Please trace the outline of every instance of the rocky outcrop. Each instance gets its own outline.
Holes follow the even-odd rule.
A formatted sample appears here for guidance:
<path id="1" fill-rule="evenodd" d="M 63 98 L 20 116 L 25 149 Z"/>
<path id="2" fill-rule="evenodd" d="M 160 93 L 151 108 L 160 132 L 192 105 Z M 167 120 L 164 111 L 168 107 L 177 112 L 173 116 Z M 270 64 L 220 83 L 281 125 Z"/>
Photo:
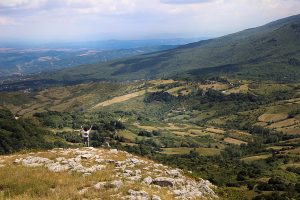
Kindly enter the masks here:
<path id="1" fill-rule="evenodd" d="M 129 186 L 138 184 L 142 186 L 142 188 L 148 188 L 158 190 L 162 188 L 165 190 L 176 199 L 190 199 L 199 198 L 203 199 L 208 198 L 217 198 L 217 197 L 212 189 L 214 187 L 209 181 L 192 179 L 185 176 L 182 170 L 178 169 L 174 169 L 130 154 L 125 152 L 114 149 L 109 150 L 90 148 L 82 148 L 80 149 L 54 149 L 47 152 L 50 156 L 41 156 L 43 155 L 48 155 L 44 153 L 33 153 L 31 154 L 18 156 L 14 161 L 15 164 L 30 168 L 35 167 L 43 167 L 55 173 L 61 172 L 78 173 L 84 176 L 90 176 L 99 171 L 104 171 L 109 168 L 111 175 L 111 180 L 96 182 L 92 185 L 88 187 L 79 189 L 78 193 L 82 195 L 92 189 L 100 192 L 107 189 L 111 190 L 115 190 L 116 195 L 116 199 L 158 200 L 163 199 L 158 194 L 149 193 L 145 190 L 136 190 L 136 188 L 129 189 L 126 194 L 119 193 Z M 0 159 L 0 165 L 3 163 Z"/>

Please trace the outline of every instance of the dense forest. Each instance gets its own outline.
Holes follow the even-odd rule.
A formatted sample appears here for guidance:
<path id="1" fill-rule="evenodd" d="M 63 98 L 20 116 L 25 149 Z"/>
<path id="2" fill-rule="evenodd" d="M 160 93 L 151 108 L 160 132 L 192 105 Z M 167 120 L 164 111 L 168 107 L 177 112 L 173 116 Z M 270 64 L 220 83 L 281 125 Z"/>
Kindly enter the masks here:
<path id="1" fill-rule="evenodd" d="M 41 125 L 39 121 L 34 118 L 23 118 L 15 119 L 14 115 L 9 111 L 4 109 L 0 109 L 0 154 L 10 153 L 22 150 L 31 149 L 48 149 L 56 147 L 61 145 L 60 141 L 48 131 L 44 129 Z M 48 141 L 50 137 L 53 142 Z M 48 139 L 45 138 L 48 137 Z"/>

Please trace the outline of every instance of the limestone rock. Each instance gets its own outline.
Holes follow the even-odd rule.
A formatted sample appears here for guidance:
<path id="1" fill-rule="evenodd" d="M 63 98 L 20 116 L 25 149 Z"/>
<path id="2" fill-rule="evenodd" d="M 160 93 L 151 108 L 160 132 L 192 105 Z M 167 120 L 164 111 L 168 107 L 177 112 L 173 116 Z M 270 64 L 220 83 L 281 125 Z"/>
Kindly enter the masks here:
<path id="1" fill-rule="evenodd" d="M 155 195 L 153 195 L 151 199 L 152 200 L 161 200 L 161 198 L 159 196 Z"/>
<path id="2" fill-rule="evenodd" d="M 146 185 L 150 185 L 152 183 L 153 179 L 149 176 L 143 179 L 143 183 L 148 184 Z"/>
<path id="3" fill-rule="evenodd" d="M 168 186 L 172 187 L 174 185 L 175 181 L 173 178 L 165 177 L 157 177 L 159 178 L 155 178 L 152 182 L 153 184 L 158 185 L 162 187 L 168 187 Z"/>
<path id="4" fill-rule="evenodd" d="M 112 181 L 110 184 L 113 188 L 117 188 L 117 189 L 121 187 L 122 187 L 123 183 L 121 180 L 114 180 L 116 181 Z"/>
<path id="5" fill-rule="evenodd" d="M 129 195 L 125 197 L 125 199 L 134 200 L 150 200 L 150 198 L 148 194 L 144 191 L 138 191 L 130 189 L 129 188 L 128 193 Z"/>
<path id="6" fill-rule="evenodd" d="M 94 185 L 95 190 L 96 189 L 100 189 L 104 188 L 107 183 L 105 182 L 100 182 Z"/>

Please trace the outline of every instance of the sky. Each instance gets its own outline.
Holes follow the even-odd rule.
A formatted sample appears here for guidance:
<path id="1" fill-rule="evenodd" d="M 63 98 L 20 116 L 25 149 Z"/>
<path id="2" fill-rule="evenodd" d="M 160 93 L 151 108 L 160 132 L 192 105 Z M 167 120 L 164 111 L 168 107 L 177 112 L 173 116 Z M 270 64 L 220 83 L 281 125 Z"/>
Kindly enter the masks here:
<path id="1" fill-rule="evenodd" d="M 0 0 L 0 41 L 10 40 L 23 41 L 50 41 L 54 42 L 65 41 L 88 41 L 114 39 L 129 40 L 135 39 L 160 38 L 180 38 L 217 37 L 245 29 L 262 25 L 271 21 L 300 13 L 300 0 Z"/>

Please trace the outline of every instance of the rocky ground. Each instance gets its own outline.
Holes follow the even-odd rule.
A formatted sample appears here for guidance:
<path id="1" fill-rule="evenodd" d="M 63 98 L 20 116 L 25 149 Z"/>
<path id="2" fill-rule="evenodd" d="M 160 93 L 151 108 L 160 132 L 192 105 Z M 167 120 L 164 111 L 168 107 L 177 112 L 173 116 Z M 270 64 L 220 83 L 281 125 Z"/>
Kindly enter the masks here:
<path id="1" fill-rule="evenodd" d="M 170 199 L 215 199 L 217 197 L 213 190 L 214 186 L 209 181 L 203 180 L 196 180 L 186 177 L 181 170 L 168 167 L 143 158 L 138 157 L 128 153 L 114 149 L 109 150 L 92 148 L 83 148 L 79 149 L 54 149 L 47 152 L 40 152 L 9 156 L 0 158 L 0 167 L 4 169 L 7 165 L 24 167 L 30 171 L 33 168 L 41 168 L 46 169 L 52 173 L 63 173 L 78 174 L 84 177 L 92 177 L 98 172 L 103 173 L 105 178 L 101 178 L 99 182 L 95 181 L 87 186 L 78 188 L 78 194 L 82 196 L 82 199 L 88 198 L 84 196 L 91 191 L 100 193 L 109 190 L 113 191 L 110 195 L 115 199 L 149 200 Z M 52 190 L 55 190 L 55 186 Z"/>

